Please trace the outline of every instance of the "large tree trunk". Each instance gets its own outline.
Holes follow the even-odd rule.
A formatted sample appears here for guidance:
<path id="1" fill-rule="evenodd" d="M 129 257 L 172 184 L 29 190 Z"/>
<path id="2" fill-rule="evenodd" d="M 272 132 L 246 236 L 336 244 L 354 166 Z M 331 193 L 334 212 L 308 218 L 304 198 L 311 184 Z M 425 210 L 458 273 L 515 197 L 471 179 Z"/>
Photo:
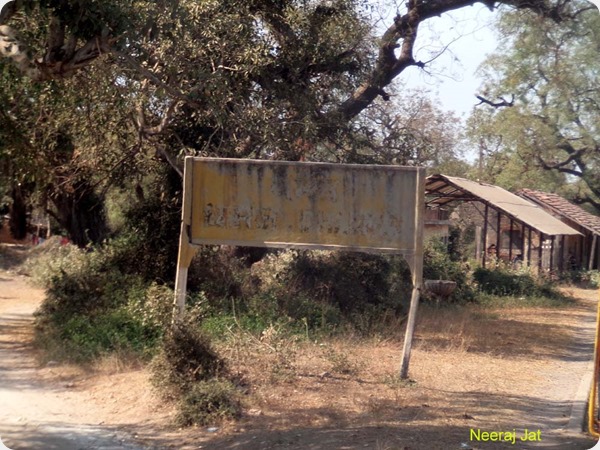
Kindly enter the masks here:
<path id="1" fill-rule="evenodd" d="M 73 192 L 68 192 L 62 191 L 49 196 L 57 211 L 48 211 L 59 223 L 67 232 L 70 240 L 76 245 L 80 247 L 84 247 L 89 244 L 95 244 L 100 243 L 106 238 L 108 230 L 104 205 L 104 200 L 95 193 L 93 189 L 87 181 L 79 181 L 74 184 L 74 188 Z"/>
<path id="2" fill-rule="evenodd" d="M 11 193 L 12 203 L 10 207 L 10 214 L 9 227 L 12 237 L 18 240 L 21 240 L 25 238 L 27 234 L 27 206 L 26 195 L 21 186 L 14 184 Z"/>

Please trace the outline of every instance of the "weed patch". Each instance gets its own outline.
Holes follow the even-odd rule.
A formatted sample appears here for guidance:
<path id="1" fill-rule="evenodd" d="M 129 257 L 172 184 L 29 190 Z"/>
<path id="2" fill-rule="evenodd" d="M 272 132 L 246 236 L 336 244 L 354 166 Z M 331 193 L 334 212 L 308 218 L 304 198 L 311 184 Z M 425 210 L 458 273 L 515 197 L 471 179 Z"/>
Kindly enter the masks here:
<path id="1" fill-rule="evenodd" d="M 525 298 L 546 298 L 550 300 L 560 300 L 564 297 L 551 282 L 542 277 L 537 277 L 526 271 L 515 271 L 499 266 L 492 269 L 479 267 L 474 272 L 473 277 L 482 293 L 494 296 Z"/>
<path id="2" fill-rule="evenodd" d="M 239 417 L 241 413 L 240 393 L 234 383 L 228 378 L 229 372 L 225 362 L 215 351 L 206 336 L 195 326 L 189 323 L 181 323 L 165 335 L 160 351 L 151 364 L 151 381 L 165 399 L 176 401 L 178 406 L 177 423 L 182 426 L 203 425 Z"/>
<path id="3" fill-rule="evenodd" d="M 200 425 L 207 425 L 221 422 L 225 420 L 238 419 L 241 415 L 241 411 L 240 394 L 234 384 L 227 380 L 217 379 L 210 379 L 212 380 L 201 381 L 192 385 L 189 390 L 185 392 L 178 403 L 179 408 L 176 417 L 177 424 L 181 426 Z"/>

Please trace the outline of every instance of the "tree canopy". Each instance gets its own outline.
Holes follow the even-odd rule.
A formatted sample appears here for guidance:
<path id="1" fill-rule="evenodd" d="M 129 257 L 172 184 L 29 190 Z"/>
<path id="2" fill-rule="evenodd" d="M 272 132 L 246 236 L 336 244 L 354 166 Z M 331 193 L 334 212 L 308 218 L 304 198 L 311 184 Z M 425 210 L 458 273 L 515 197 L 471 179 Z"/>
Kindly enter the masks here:
<path id="1" fill-rule="evenodd" d="M 374 155 L 373 162 L 435 164 L 456 161 L 456 121 L 428 104 L 408 101 L 394 89 L 393 82 L 409 67 L 424 68 L 428 63 L 414 59 L 413 48 L 421 25 L 440 14 L 475 4 L 475 0 L 414 0 L 387 6 L 397 12 L 393 20 L 380 32 L 372 3 L 364 0 L 201 0 L 157 1 L 135 0 L 14 0 L 0 12 L 0 73 L 4 89 L 0 94 L 0 157 L 6 162 L 2 170 L 5 185 L 22 196 L 35 196 L 80 245 L 104 239 L 104 196 L 113 186 L 126 186 L 144 199 L 143 179 L 160 165 L 181 174 L 181 156 L 188 155 L 358 162 L 357 156 Z M 519 11 L 528 10 L 550 29 L 578 13 L 574 1 L 508 0 L 499 2 L 483 2 L 491 8 L 503 6 Z"/>
<path id="2" fill-rule="evenodd" d="M 598 55 L 600 47 L 600 17 L 595 7 L 585 2 L 575 2 L 570 6 L 571 14 L 559 27 L 553 26 L 536 15 L 514 11 L 503 14 L 498 26 L 499 34 L 505 37 L 497 52 L 489 58 L 485 66 L 486 81 L 482 97 L 490 100 L 489 104 L 509 103 L 508 107 L 491 108 L 483 104 L 471 120 L 472 135 L 482 147 L 493 151 L 488 163 L 498 163 L 496 171 L 513 166 L 508 172 L 514 175 L 517 169 L 531 184 L 535 179 L 541 188 L 552 185 L 580 203 L 590 203 L 600 211 L 600 128 L 598 118 L 600 111 L 600 94 L 597 88 L 600 74 Z"/>

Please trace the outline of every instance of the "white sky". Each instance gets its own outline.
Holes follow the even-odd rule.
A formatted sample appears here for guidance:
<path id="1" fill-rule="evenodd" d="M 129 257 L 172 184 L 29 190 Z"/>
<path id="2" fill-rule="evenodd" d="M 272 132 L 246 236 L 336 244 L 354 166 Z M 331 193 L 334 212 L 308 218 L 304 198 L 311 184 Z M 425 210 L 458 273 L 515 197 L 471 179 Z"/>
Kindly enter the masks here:
<path id="1" fill-rule="evenodd" d="M 482 5 L 475 5 L 432 19 L 421 25 L 415 49 L 415 60 L 420 61 L 427 61 L 439 53 L 446 45 L 450 44 L 440 57 L 430 64 L 426 71 L 431 69 L 431 75 L 415 67 L 408 68 L 401 76 L 400 82 L 410 88 L 424 88 L 438 95 L 442 109 L 454 111 L 466 120 L 474 105 L 479 102 L 475 97 L 482 81 L 474 74 L 487 55 L 496 49 L 497 39 L 491 29 L 490 24 L 495 15 Z"/>

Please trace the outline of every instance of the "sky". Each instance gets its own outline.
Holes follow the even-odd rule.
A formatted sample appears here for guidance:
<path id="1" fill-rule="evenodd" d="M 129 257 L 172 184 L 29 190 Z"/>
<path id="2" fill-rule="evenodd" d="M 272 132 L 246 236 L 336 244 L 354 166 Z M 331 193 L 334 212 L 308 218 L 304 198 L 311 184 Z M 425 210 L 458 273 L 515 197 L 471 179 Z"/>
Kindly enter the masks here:
<path id="1" fill-rule="evenodd" d="M 424 88 L 433 92 L 434 97 L 440 100 L 442 109 L 453 111 L 466 120 L 474 105 L 479 102 L 475 97 L 483 80 L 476 75 L 477 69 L 487 55 L 495 51 L 497 40 L 490 26 L 495 14 L 481 4 L 459 10 L 428 21 L 421 26 L 415 48 L 415 60 L 420 61 L 428 61 L 449 43 L 449 47 L 431 64 L 431 75 L 416 67 L 409 68 L 401 76 L 401 81 L 409 88 Z"/>

